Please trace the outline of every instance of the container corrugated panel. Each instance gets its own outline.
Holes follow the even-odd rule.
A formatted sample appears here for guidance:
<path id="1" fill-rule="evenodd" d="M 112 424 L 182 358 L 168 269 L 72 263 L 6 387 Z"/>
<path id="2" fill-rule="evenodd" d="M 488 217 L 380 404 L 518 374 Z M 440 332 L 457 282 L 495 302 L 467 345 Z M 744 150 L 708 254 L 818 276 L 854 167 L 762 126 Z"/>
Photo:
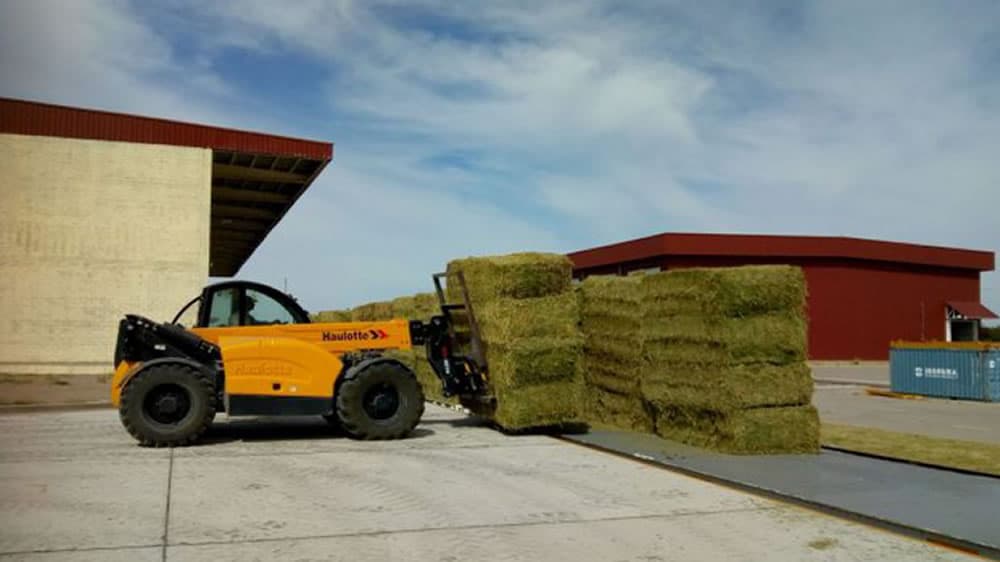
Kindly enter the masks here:
<path id="1" fill-rule="evenodd" d="M 935 348 L 923 347 L 921 348 L 892 348 L 890 352 L 890 368 L 891 388 L 894 392 L 939 397 L 991 401 L 1000 400 L 995 391 L 995 386 L 1000 385 L 1000 381 L 994 378 L 1000 372 L 989 369 L 989 361 L 986 356 L 993 353 L 978 349 Z M 999 353 L 994 360 L 1000 360 Z"/>
<path id="2" fill-rule="evenodd" d="M 992 350 L 984 353 L 983 369 L 988 382 L 989 389 L 988 393 L 990 401 L 1000 402 L 1000 350 Z"/>

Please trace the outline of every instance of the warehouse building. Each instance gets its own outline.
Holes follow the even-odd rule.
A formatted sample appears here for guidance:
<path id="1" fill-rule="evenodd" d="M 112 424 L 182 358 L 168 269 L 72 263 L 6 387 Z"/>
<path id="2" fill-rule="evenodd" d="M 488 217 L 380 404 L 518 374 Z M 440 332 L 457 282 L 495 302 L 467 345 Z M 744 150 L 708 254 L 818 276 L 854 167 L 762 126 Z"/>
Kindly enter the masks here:
<path id="1" fill-rule="evenodd" d="M 891 340 L 934 341 L 978 340 L 979 321 L 998 317 L 980 303 L 980 273 L 994 270 L 994 254 L 990 252 L 841 237 L 693 234 L 667 233 L 571 253 L 576 279 L 597 274 L 627 274 L 639 271 L 655 271 L 679 268 L 734 266 L 757 264 L 789 264 L 803 267 L 808 287 L 809 341 L 810 357 L 815 360 L 887 360 Z"/>
<path id="2" fill-rule="evenodd" d="M 0 206 L 3 210 L 0 237 L 0 374 L 102 374 L 110 372 L 118 318 L 129 311 L 168 321 L 211 277 L 233 276 L 332 159 L 332 144 L 144 117 L 0 98 Z"/>

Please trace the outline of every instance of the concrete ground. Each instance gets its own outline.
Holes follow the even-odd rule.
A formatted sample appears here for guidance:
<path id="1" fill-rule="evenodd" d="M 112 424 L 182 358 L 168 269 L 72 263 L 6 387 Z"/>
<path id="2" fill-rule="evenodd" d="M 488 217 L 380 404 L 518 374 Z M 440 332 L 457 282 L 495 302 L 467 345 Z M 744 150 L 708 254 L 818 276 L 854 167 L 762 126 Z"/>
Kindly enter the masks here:
<path id="1" fill-rule="evenodd" d="M 856 365 L 837 363 L 811 362 L 811 366 L 814 380 L 821 383 L 863 384 L 888 387 L 890 383 L 889 362 L 881 362 L 861 363 Z"/>
<path id="2" fill-rule="evenodd" d="M 891 398 L 868 395 L 863 387 L 817 383 L 813 401 L 818 409 L 822 422 L 860 426 L 929 436 L 1000 444 L 1000 403 L 988 403 L 971 401 L 928 398 L 917 400 Z"/>
<path id="3" fill-rule="evenodd" d="M 204 445 L 173 450 L 137 448 L 110 410 L 1 415 L 0 426 L 0 559 L 59 561 L 68 560 L 388 560 L 961 560 L 964 554 L 726 488 L 543 436 L 507 437 L 449 410 L 431 406 L 415 436 L 402 441 L 363 443 L 335 436 L 315 420 L 218 424 Z"/>

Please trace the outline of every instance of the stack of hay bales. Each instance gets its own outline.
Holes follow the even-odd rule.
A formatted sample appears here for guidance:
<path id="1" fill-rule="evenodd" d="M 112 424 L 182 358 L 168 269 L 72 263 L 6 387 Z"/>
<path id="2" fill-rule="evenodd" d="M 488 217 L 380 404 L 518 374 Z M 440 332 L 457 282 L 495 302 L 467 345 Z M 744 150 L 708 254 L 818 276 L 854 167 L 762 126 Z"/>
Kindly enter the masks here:
<path id="1" fill-rule="evenodd" d="M 818 449 L 818 415 L 811 405 L 812 381 L 806 361 L 805 282 L 801 269 L 787 266 L 752 266 L 720 269 L 685 269 L 640 277 L 645 309 L 642 324 L 646 360 L 641 377 L 641 394 L 654 413 L 656 433 L 664 437 L 735 453 L 811 452 Z"/>
<path id="2" fill-rule="evenodd" d="M 513 430 L 578 423 L 582 421 L 581 401 L 583 388 L 581 370 L 583 339 L 579 326 L 580 315 L 578 299 L 572 287 L 572 264 L 568 258 L 559 254 L 520 253 L 508 255 L 460 259 L 448 262 L 447 290 L 449 303 L 462 303 L 462 296 L 457 274 L 462 271 L 479 326 L 489 369 L 489 385 L 496 402 L 495 408 L 485 412 L 477 403 L 465 404 L 471 409 L 491 418 L 504 429 Z M 461 340 L 468 337 L 468 318 L 455 313 L 457 337 Z"/>
<path id="3" fill-rule="evenodd" d="M 643 315 L 640 276 L 590 276 L 579 285 L 581 309 L 581 326 L 585 339 L 584 362 L 584 378 L 587 384 L 585 402 L 588 421 L 619 428 L 647 432 L 652 431 L 652 422 L 641 397 L 640 378 L 643 366 L 641 319 Z"/>
<path id="4" fill-rule="evenodd" d="M 312 315 L 311 316 L 311 322 L 317 323 L 351 322 L 352 317 L 352 310 L 329 310 L 327 311 L 321 311 Z"/>

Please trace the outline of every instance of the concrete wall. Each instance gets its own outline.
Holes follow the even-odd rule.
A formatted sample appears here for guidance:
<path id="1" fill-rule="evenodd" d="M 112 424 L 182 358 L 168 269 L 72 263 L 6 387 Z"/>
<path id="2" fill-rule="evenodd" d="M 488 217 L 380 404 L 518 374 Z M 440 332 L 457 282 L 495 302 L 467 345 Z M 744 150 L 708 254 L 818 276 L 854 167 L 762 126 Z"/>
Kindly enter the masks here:
<path id="1" fill-rule="evenodd" d="M 211 151 L 206 149 L 0 134 L 0 273 L 0 374 L 99 374 L 110 373 L 118 319 L 126 312 L 140 313 L 154 319 L 168 319 L 207 282 L 211 194 Z"/>

